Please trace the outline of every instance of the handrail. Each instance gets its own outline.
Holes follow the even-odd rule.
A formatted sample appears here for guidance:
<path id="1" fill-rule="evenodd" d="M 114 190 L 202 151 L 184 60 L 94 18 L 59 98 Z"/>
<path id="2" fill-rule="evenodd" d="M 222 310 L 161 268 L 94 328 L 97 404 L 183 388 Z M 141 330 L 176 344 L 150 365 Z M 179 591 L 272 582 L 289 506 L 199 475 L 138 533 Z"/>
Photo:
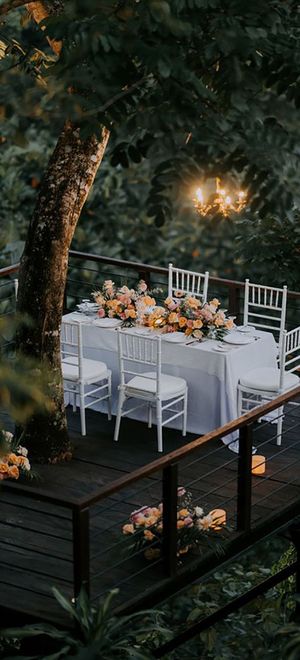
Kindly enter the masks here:
<path id="1" fill-rule="evenodd" d="M 168 274 L 168 268 L 142 263 L 144 262 L 135 262 L 89 253 L 79 251 L 69 250 L 69 256 L 82 260 L 87 260 L 125 268 L 152 273 L 150 272 L 161 274 Z M 245 282 L 237 280 L 233 280 L 210 275 L 210 281 L 215 283 L 230 287 L 235 287 L 241 289 L 245 287 Z M 21 263 L 17 263 L 10 266 L 0 269 L 0 277 L 5 276 L 18 271 Z M 300 298 L 300 292 L 291 290 L 288 289 L 288 298 Z"/>
<path id="2" fill-rule="evenodd" d="M 20 265 L 19 261 L 18 263 L 0 269 L 0 277 L 4 277 L 13 273 L 18 272 Z"/>
<path id="3" fill-rule="evenodd" d="M 300 395 L 300 386 L 281 395 L 274 399 L 269 403 L 261 405 L 248 413 L 230 422 L 203 436 L 196 439 L 184 446 L 171 452 L 160 458 L 114 481 L 107 486 L 101 488 L 91 496 L 86 496 L 78 500 L 78 507 L 83 508 L 88 507 L 93 505 L 100 500 L 111 495 L 141 479 L 148 477 L 157 471 L 165 468 L 176 461 L 180 460 L 191 454 L 201 446 L 213 440 L 217 440 L 247 425 L 256 421 L 263 416 L 278 408 L 289 401 Z"/>

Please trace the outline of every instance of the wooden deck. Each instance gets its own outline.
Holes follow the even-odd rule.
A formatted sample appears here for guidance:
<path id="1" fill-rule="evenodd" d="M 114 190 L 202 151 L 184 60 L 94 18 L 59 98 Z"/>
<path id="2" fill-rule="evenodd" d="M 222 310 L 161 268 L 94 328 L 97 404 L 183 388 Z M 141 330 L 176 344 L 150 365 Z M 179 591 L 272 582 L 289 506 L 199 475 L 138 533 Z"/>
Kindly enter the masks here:
<path id="1" fill-rule="evenodd" d="M 51 587 L 56 586 L 67 595 L 73 597 L 72 515 L 70 509 L 24 496 L 17 483 L 13 490 L 1 489 L 0 546 L 0 606 L 50 620 L 62 622 L 62 612 L 51 594 Z M 74 458 L 72 462 L 55 466 L 36 466 L 38 478 L 29 487 L 75 501 L 85 495 L 91 495 L 100 488 L 158 458 L 155 429 L 149 430 L 145 424 L 128 420 L 122 422 L 119 443 L 112 443 L 114 421 L 108 422 L 105 416 L 89 410 L 87 414 L 87 437 L 81 438 L 79 431 L 79 413 L 68 412 L 69 426 L 74 445 Z M 160 475 L 156 474 L 111 496 L 92 507 L 90 520 L 91 594 L 94 599 L 116 585 L 120 587 L 119 602 L 132 598 L 162 578 L 161 565 L 146 562 L 141 551 L 136 556 L 124 555 L 124 542 L 128 541 L 121 533 L 122 525 L 127 522 L 131 511 L 142 505 L 156 505 L 162 498 Z M 300 476 L 299 472 L 300 442 L 299 432 L 300 414 L 297 408 L 289 405 L 284 424 L 285 430 L 282 447 L 277 447 L 274 438 L 275 424 L 258 424 L 253 438 L 259 450 L 268 460 L 265 478 L 253 477 L 252 521 L 253 526 L 300 498 Z M 181 462 L 178 481 L 192 492 L 194 502 L 208 511 L 214 508 L 223 508 L 227 510 L 228 527 L 234 529 L 236 514 L 236 492 L 237 456 L 231 452 L 218 440 L 214 440 Z M 181 447 L 183 442 L 180 432 L 164 429 L 165 453 Z M 186 444 L 196 437 L 190 434 L 185 440 Z"/>

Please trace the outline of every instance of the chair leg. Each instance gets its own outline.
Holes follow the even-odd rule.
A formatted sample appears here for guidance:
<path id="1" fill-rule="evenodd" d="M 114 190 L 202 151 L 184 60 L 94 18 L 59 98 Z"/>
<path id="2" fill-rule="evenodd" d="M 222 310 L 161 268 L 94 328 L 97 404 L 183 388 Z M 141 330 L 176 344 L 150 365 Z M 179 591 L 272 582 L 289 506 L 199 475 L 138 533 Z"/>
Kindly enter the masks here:
<path id="1" fill-rule="evenodd" d="M 72 409 L 73 407 L 73 412 L 76 412 L 77 408 L 76 404 L 76 400 L 77 392 L 75 388 L 73 395 L 73 404 Z"/>
<path id="2" fill-rule="evenodd" d="M 119 396 L 117 412 L 114 433 L 114 441 L 117 442 L 119 434 L 121 417 L 122 413 L 123 404 L 125 400 L 124 392 L 120 391 Z"/>
<path id="3" fill-rule="evenodd" d="M 152 428 L 152 406 L 150 402 L 148 405 L 148 428 Z"/>
<path id="4" fill-rule="evenodd" d="M 182 434 L 184 438 L 186 436 L 187 424 L 187 398 L 188 392 L 186 387 L 186 389 L 183 401 L 183 425 Z"/>
<path id="5" fill-rule="evenodd" d="M 85 411 L 84 390 L 84 385 L 80 383 L 79 389 L 80 407 L 81 427 L 81 434 L 82 436 L 86 436 L 86 428 Z"/>
<path id="6" fill-rule="evenodd" d="M 163 452 L 163 448 L 162 429 L 162 416 L 161 401 L 157 401 L 156 407 L 157 421 L 157 436 L 158 448 L 158 452 Z"/>
<path id="7" fill-rule="evenodd" d="M 237 417 L 240 417 L 242 414 L 242 391 L 239 386 L 238 388 L 237 405 Z"/>
<path id="8" fill-rule="evenodd" d="M 282 439 L 282 435 L 283 417 L 283 406 L 281 406 L 278 410 L 277 432 L 277 436 L 276 441 L 277 446 L 281 446 Z"/>
<path id="9" fill-rule="evenodd" d="M 111 409 L 111 395 L 112 391 L 111 382 L 111 372 L 108 376 L 108 386 L 107 384 L 108 390 L 108 398 L 107 403 L 108 413 L 108 419 L 110 422 L 112 418 Z"/>

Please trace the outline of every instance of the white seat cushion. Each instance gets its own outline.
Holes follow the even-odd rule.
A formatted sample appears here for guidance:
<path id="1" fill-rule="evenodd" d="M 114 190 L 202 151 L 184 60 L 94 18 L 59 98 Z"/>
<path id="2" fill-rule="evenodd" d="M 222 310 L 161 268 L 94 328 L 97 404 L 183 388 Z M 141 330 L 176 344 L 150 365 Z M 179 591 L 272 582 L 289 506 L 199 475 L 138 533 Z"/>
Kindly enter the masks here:
<path id="1" fill-rule="evenodd" d="M 83 365 L 83 372 L 82 370 L 84 380 L 90 380 L 96 382 L 107 376 L 108 372 L 106 364 L 102 362 L 85 358 L 83 358 L 82 367 Z M 79 377 L 78 357 L 74 356 L 70 356 L 62 359 L 62 367 L 63 377 L 65 380 L 78 381 Z"/>
<path id="2" fill-rule="evenodd" d="M 160 389 L 161 398 L 166 399 L 171 398 L 183 393 L 186 388 L 186 382 L 184 379 L 164 374 L 161 374 Z M 147 392 L 153 394 L 156 392 L 156 372 L 146 372 L 141 376 L 136 376 L 126 383 L 126 389 L 134 390 L 138 392 Z"/>
<path id="3" fill-rule="evenodd" d="M 271 392 L 277 392 L 279 389 L 279 385 L 280 373 L 279 369 L 270 368 L 266 367 L 267 368 L 257 368 L 249 371 L 240 378 L 240 385 L 253 389 Z M 284 383 L 283 388 L 284 390 L 291 389 L 299 384 L 299 379 L 295 374 L 286 372 L 284 376 Z"/>

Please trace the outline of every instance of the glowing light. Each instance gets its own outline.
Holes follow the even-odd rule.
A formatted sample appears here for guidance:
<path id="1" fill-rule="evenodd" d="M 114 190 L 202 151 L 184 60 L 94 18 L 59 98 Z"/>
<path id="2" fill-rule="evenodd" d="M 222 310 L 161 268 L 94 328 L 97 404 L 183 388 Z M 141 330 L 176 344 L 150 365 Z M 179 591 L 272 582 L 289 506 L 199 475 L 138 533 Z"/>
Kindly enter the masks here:
<path id="1" fill-rule="evenodd" d="M 235 193 L 228 193 L 225 189 L 221 187 L 221 183 L 219 178 L 216 178 L 216 184 L 215 191 L 212 195 L 208 195 L 206 201 L 202 190 L 200 187 L 195 190 L 194 204 L 195 208 L 200 215 L 205 216 L 210 213 L 213 215 L 218 213 L 226 217 L 232 212 L 239 214 L 246 205 L 247 199 L 246 192 L 241 190 Z"/>

